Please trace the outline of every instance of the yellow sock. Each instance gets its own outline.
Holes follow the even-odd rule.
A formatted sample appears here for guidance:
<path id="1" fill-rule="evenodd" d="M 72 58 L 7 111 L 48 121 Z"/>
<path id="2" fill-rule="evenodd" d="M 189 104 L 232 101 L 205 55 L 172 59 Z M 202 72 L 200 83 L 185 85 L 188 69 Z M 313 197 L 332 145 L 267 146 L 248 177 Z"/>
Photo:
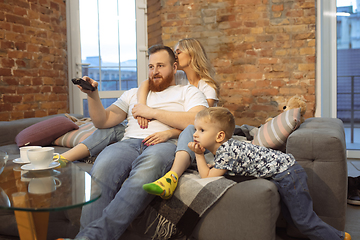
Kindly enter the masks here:
<path id="1" fill-rule="evenodd" d="M 60 156 L 58 160 L 57 160 L 60 164 L 59 168 L 67 166 L 66 165 L 66 164 L 68 161 L 66 158 L 61 155 Z M 55 160 L 55 157 L 54 158 Z"/>
<path id="2" fill-rule="evenodd" d="M 154 195 L 157 195 L 164 199 L 168 199 L 171 198 L 177 186 L 178 179 L 178 175 L 174 172 L 172 171 L 168 171 L 164 176 L 157 180 L 152 183 L 145 184 L 143 185 L 143 189 L 147 192 Z"/>

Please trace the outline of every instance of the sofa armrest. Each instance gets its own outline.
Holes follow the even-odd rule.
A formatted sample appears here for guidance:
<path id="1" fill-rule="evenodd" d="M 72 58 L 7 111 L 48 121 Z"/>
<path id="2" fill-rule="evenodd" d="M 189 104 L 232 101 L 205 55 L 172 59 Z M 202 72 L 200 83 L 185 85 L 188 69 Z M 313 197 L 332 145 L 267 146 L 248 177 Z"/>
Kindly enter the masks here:
<path id="1" fill-rule="evenodd" d="M 224 239 L 224 235 L 228 239 L 244 240 L 251 239 L 259 239 L 276 240 L 276 222 L 280 212 L 280 198 L 276 185 L 270 181 L 263 179 L 255 179 L 238 183 L 227 190 L 225 194 L 204 214 L 194 230 L 192 235 L 195 239 L 204 240 L 213 240 Z"/>
<path id="2" fill-rule="evenodd" d="M 309 118 L 300 127 L 290 135 L 287 141 L 287 153 L 293 154 L 298 163 L 306 170 L 308 177 L 308 181 L 309 190 L 313 200 L 314 209 L 321 219 L 339 230 L 344 230 L 345 224 L 347 189 L 347 165 L 345 136 L 343 124 L 341 120 L 336 118 Z"/>
<path id="3" fill-rule="evenodd" d="M 22 119 L 10 121 L 0 121 L 0 146 L 12 144 L 14 144 L 16 135 L 24 129 L 34 124 L 53 117 L 60 116 L 66 116 L 63 114 L 56 114 L 58 115 L 53 115 L 44 117 L 32 118 Z M 70 114 L 78 118 L 82 118 L 82 115 L 76 114 Z"/>

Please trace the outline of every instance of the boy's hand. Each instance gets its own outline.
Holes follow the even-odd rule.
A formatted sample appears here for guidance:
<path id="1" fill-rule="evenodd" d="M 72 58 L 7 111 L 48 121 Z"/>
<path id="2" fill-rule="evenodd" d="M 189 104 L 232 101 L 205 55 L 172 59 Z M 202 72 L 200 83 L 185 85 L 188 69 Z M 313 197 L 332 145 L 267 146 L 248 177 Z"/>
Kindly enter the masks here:
<path id="1" fill-rule="evenodd" d="M 188 142 L 188 146 L 190 149 L 191 150 L 195 153 L 198 154 L 204 154 L 205 150 L 204 146 L 203 148 L 199 143 L 194 142 L 190 142 L 189 144 Z"/>
<path id="2" fill-rule="evenodd" d="M 148 128 L 148 122 L 149 122 L 151 121 L 147 119 L 142 117 L 137 117 L 138 125 L 139 123 L 140 128 L 144 129 Z"/>
<path id="3" fill-rule="evenodd" d="M 150 135 L 145 138 L 142 142 L 147 146 L 153 145 L 164 142 L 170 139 L 171 136 L 170 135 L 168 131 L 161 131 L 163 132 L 158 132 Z"/>

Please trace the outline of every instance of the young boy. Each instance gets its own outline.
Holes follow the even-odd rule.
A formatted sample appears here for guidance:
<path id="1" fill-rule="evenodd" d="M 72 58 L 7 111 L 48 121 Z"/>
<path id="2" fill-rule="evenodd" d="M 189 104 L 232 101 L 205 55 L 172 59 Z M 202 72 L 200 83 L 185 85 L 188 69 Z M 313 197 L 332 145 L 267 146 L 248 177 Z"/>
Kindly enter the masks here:
<path id="1" fill-rule="evenodd" d="M 218 107 L 213 107 L 200 111 L 196 116 L 194 125 L 196 130 L 193 136 L 195 141 L 188 144 L 189 148 L 194 151 L 199 173 L 202 178 L 221 176 L 230 171 L 236 174 L 246 176 L 251 176 L 263 178 L 271 178 L 271 181 L 277 186 L 282 202 L 283 212 L 289 212 L 289 217 L 288 222 L 293 222 L 298 229 L 305 235 L 311 239 L 334 240 L 344 239 L 351 240 L 351 235 L 338 230 L 327 224 L 320 219 L 313 210 L 313 205 L 311 197 L 308 191 L 307 180 L 307 176 L 303 168 L 299 165 L 291 154 L 286 154 L 282 152 L 240 141 L 231 138 L 235 127 L 235 121 L 233 116 L 228 109 Z M 205 161 L 204 152 L 206 148 L 215 155 L 215 164 L 213 168 L 210 168 Z"/>

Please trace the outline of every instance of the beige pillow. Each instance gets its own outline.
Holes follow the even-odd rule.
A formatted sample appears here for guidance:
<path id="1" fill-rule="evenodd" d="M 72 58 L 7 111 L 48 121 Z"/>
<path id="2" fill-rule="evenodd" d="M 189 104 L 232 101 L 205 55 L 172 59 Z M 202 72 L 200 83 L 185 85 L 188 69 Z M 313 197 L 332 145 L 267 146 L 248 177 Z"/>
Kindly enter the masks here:
<path id="1" fill-rule="evenodd" d="M 300 108 L 295 108 L 297 109 L 292 109 L 285 111 L 277 116 L 270 121 L 260 127 L 252 142 L 253 144 L 279 150 L 279 149 L 283 150 L 286 145 L 286 141 L 288 137 L 295 129 L 299 127 L 300 123 Z"/>
<path id="2" fill-rule="evenodd" d="M 78 130 L 74 130 L 67 133 L 56 139 L 53 143 L 53 145 L 55 145 L 72 148 L 73 147 L 84 140 L 92 134 L 96 129 L 92 122 L 90 122 L 80 126 Z"/>

